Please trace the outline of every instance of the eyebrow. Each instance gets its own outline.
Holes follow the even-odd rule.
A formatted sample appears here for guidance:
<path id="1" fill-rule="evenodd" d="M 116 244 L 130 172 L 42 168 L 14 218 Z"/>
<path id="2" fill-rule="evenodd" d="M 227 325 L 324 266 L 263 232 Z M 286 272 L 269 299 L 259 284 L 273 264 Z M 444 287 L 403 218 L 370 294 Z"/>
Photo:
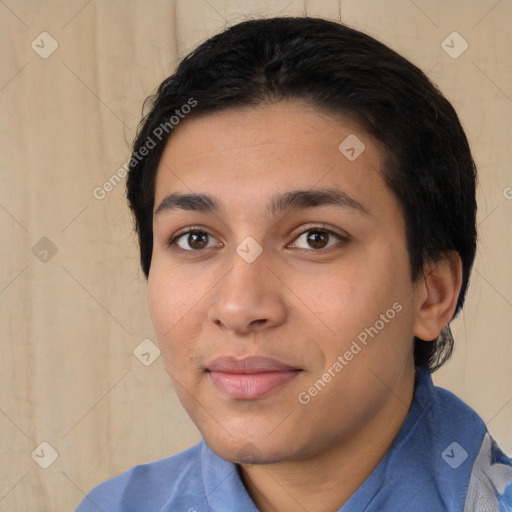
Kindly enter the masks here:
<path id="1" fill-rule="evenodd" d="M 267 212 L 274 216 L 288 210 L 297 210 L 327 205 L 333 205 L 339 207 L 352 209 L 368 215 L 371 215 L 369 210 L 359 202 L 341 190 L 336 188 L 327 188 L 323 189 L 297 190 L 287 192 L 283 194 L 272 197 L 267 206 Z M 216 213 L 222 210 L 219 202 L 215 198 L 205 194 L 199 193 L 185 194 L 171 193 L 164 198 L 160 203 L 154 214 L 155 216 L 162 213 L 176 210 L 193 211 L 205 213 Z"/>

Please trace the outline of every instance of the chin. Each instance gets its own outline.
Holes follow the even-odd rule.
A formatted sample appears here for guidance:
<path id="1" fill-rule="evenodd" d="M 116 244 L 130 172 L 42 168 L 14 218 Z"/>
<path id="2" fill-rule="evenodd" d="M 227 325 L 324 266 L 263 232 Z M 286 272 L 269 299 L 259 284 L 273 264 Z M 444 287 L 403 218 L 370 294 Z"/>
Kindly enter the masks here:
<path id="1" fill-rule="evenodd" d="M 290 445 L 283 440 L 276 440 L 272 443 L 268 438 L 262 439 L 256 435 L 248 435 L 244 437 L 231 438 L 227 433 L 220 437 L 203 435 L 204 438 L 210 449 L 220 457 L 234 463 L 250 465 L 277 463 L 289 457 Z"/>

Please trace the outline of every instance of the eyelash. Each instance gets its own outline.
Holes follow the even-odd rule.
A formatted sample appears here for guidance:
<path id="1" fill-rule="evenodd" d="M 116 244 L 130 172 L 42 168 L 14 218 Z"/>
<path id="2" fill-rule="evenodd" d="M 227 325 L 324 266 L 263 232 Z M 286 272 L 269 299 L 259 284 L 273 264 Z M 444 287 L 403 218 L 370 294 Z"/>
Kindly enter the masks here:
<path id="1" fill-rule="evenodd" d="M 316 232 L 325 233 L 338 239 L 340 243 L 334 245 L 323 249 L 304 249 L 300 248 L 298 250 L 318 253 L 322 253 L 328 251 L 334 247 L 346 244 L 350 239 L 324 227 L 325 225 L 320 226 L 318 225 L 308 225 L 306 229 L 299 233 L 293 240 L 296 240 L 308 232 Z M 198 253 L 204 251 L 209 248 L 203 249 L 183 249 L 175 243 L 184 236 L 193 233 L 198 233 L 205 234 L 214 238 L 213 236 L 204 229 L 194 226 L 193 226 L 188 229 L 171 238 L 167 243 L 168 247 L 175 246 L 174 249 L 186 253 Z"/>

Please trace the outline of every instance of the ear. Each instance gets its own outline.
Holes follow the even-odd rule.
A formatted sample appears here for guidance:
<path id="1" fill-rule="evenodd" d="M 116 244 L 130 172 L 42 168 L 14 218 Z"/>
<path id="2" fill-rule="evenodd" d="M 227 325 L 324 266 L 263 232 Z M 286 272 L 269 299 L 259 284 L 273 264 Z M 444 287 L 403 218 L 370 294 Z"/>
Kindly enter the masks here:
<path id="1" fill-rule="evenodd" d="M 462 282 L 462 263 L 458 252 L 451 251 L 440 262 L 428 264 L 425 269 L 423 277 L 418 284 L 416 319 L 414 325 L 414 335 L 420 339 L 427 341 L 433 341 L 438 337 L 441 331 L 450 321 L 454 313 L 456 306 Z"/>

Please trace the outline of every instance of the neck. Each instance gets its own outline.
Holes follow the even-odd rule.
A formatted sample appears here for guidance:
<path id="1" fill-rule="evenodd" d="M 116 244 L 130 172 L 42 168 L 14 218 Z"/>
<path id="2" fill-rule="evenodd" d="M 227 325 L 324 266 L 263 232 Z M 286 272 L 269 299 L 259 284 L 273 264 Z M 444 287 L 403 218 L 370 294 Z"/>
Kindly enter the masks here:
<path id="1" fill-rule="evenodd" d="M 414 394 L 414 367 L 409 374 L 405 375 L 398 388 L 390 392 L 389 398 L 381 408 L 364 427 L 322 452 L 305 460 L 250 466 L 240 465 L 241 475 L 247 490 L 260 512 L 282 512 L 292 510 L 312 512 L 333 512 L 341 508 L 363 483 L 385 455 L 396 437 L 408 413 Z"/>

